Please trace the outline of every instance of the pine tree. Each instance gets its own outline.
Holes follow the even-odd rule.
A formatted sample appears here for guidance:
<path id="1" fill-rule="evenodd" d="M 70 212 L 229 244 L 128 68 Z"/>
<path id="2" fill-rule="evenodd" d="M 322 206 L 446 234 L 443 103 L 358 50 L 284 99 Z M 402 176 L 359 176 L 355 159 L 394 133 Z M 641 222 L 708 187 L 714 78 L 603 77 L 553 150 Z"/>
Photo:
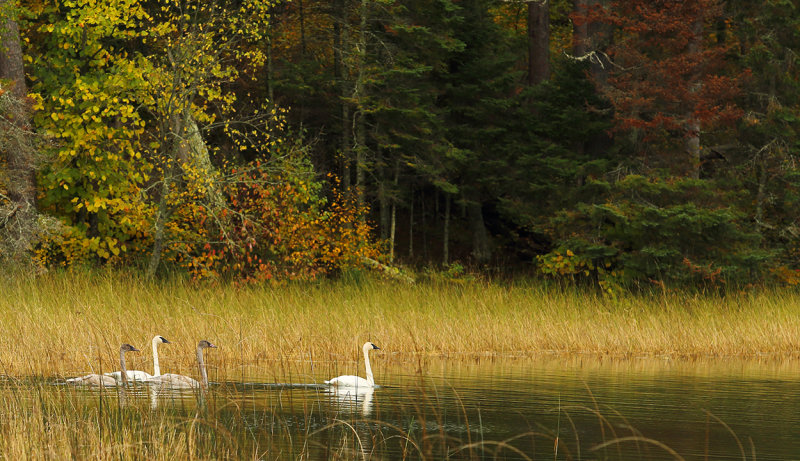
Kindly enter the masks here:
<path id="1" fill-rule="evenodd" d="M 607 50 L 613 65 L 608 81 L 602 83 L 602 92 L 614 105 L 617 134 L 627 136 L 644 169 L 664 168 L 676 174 L 699 178 L 702 146 L 714 143 L 701 140 L 732 124 L 742 113 L 733 100 L 739 93 L 742 76 L 731 73 L 726 61 L 727 44 L 719 42 L 709 28 L 722 13 L 719 0 L 673 1 L 617 0 L 609 3 L 608 7 L 592 10 L 588 20 L 612 25 L 615 29 L 614 41 Z"/>
<path id="2" fill-rule="evenodd" d="M 738 142 L 725 151 L 726 158 L 732 167 L 730 173 L 744 184 L 751 192 L 750 198 L 741 205 L 751 216 L 757 231 L 764 236 L 767 247 L 780 249 L 782 268 L 778 273 L 791 280 L 797 280 L 800 275 L 800 230 L 800 175 L 796 166 L 800 158 L 800 68 L 796 60 L 800 52 L 800 1 L 770 1 L 762 2 L 728 1 L 726 12 L 736 26 L 733 30 L 721 29 L 729 40 L 736 40 L 739 45 L 741 68 L 751 70 L 741 103 L 746 112 L 739 126 Z"/>

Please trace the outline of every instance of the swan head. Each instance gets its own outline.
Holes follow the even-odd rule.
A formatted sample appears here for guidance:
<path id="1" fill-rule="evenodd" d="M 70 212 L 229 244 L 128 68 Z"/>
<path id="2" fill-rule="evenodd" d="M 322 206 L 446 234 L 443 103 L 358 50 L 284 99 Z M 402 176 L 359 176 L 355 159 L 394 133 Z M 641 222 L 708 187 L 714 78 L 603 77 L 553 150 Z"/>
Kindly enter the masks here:
<path id="1" fill-rule="evenodd" d="M 363 345 L 362 349 L 365 351 L 371 350 L 373 349 L 380 350 L 380 348 L 371 342 L 367 342 Z"/>
<path id="2" fill-rule="evenodd" d="M 124 353 L 125 352 L 137 352 L 140 350 L 129 344 L 126 343 L 121 345 L 120 351 Z"/>
<path id="3" fill-rule="evenodd" d="M 153 342 L 156 343 L 171 343 L 167 339 L 162 336 L 156 336 L 153 338 Z"/>
<path id="4" fill-rule="evenodd" d="M 198 345 L 198 348 L 202 349 L 209 348 L 217 348 L 217 346 L 206 340 L 201 340 Z"/>

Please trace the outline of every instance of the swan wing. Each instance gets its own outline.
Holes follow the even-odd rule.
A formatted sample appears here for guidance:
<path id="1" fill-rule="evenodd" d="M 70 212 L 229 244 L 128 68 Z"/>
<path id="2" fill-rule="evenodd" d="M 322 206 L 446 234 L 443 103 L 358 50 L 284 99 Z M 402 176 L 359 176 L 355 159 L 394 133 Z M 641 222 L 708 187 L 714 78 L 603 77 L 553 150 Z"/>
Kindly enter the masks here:
<path id="1" fill-rule="evenodd" d="M 121 379 L 121 371 L 117 371 L 113 372 L 110 372 L 104 373 L 104 376 L 112 377 L 113 378 L 117 381 L 120 381 Z"/>
<path id="2" fill-rule="evenodd" d="M 78 385 L 98 386 L 111 387 L 117 386 L 117 381 L 112 377 L 103 375 L 95 374 L 91 374 L 83 376 L 67 379 L 66 382 L 71 384 Z"/>
<path id="3" fill-rule="evenodd" d="M 143 381 L 152 377 L 152 375 L 144 371 L 138 370 L 129 370 L 131 371 L 127 371 L 128 378 L 137 381 Z"/>
<path id="4" fill-rule="evenodd" d="M 143 381 L 146 383 L 174 388 L 190 388 L 199 387 L 199 383 L 191 377 L 169 373 L 164 375 L 153 376 Z"/>

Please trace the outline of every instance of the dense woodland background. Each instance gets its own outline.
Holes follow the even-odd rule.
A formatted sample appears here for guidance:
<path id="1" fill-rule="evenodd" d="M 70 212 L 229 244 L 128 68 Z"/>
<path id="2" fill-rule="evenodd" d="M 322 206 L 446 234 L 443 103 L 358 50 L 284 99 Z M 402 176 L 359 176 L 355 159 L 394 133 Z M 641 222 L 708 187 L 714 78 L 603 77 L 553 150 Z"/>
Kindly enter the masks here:
<path id="1" fill-rule="evenodd" d="M 612 291 L 632 287 L 679 285 L 719 287 L 766 283 L 800 284 L 800 0 L 506 0 L 294 0 L 290 1 L 98 0 L 0 0 L 2 23 L 1 84 L 0 251 L 8 267 L 125 266 L 153 276 L 177 273 L 242 281 L 306 279 L 370 267 L 443 268 L 453 275 L 465 268 L 496 274 L 524 274 L 588 283 Z"/>

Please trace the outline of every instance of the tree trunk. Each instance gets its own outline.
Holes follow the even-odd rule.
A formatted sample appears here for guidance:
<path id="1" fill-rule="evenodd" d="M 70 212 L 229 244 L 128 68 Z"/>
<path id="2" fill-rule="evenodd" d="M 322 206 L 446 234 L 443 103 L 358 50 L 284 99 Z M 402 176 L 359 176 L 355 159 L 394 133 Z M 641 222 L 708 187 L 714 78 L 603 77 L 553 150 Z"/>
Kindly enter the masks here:
<path id="1" fill-rule="evenodd" d="M 355 163 L 356 173 L 356 201 L 359 210 L 364 210 L 366 202 L 365 196 L 366 192 L 365 176 L 366 160 L 366 130 L 363 110 L 358 111 L 356 123 L 356 142 L 355 149 L 356 159 Z M 360 213 L 360 219 L 363 223 L 366 218 L 365 213 Z"/>
<path id="2" fill-rule="evenodd" d="M 426 199 L 424 189 L 420 188 L 420 215 L 421 223 L 420 227 L 422 230 L 421 239 L 422 237 L 422 258 L 426 261 L 430 259 L 429 256 L 428 237 L 426 215 Z M 434 194 L 434 201 L 438 204 L 438 195 Z M 434 216 L 438 216 L 437 212 Z"/>
<path id="3" fill-rule="evenodd" d="M 700 123 L 693 117 L 689 122 L 687 130 L 688 130 L 686 141 L 686 151 L 689 157 L 690 170 L 689 168 L 690 177 L 694 179 L 699 179 L 700 175 L 701 160 L 700 157 Z"/>
<path id="4" fill-rule="evenodd" d="M 572 51 L 573 56 L 580 58 L 586 55 L 589 50 L 588 44 L 589 36 L 589 30 L 588 23 L 585 19 L 588 9 L 586 3 L 587 0 L 573 0 L 573 14 L 579 17 L 578 21 L 573 20 Z"/>
<path id="5" fill-rule="evenodd" d="M 217 180 L 216 170 L 213 165 L 210 157 L 210 153 L 198 125 L 187 109 L 184 120 L 185 145 L 188 155 L 188 163 L 183 166 L 187 174 L 188 173 L 200 174 L 202 176 L 197 181 L 202 181 L 202 185 L 205 189 L 205 195 L 210 203 L 217 211 L 227 207 L 227 202 L 224 196 L 223 189 Z"/>
<path id="6" fill-rule="evenodd" d="M 159 192 L 153 232 L 153 242 L 147 268 L 146 275 L 147 279 L 153 279 L 157 273 L 164 244 L 166 223 L 169 219 L 170 211 L 168 200 L 173 179 L 177 174 L 178 170 L 190 162 L 191 152 L 186 134 L 187 130 L 187 120 L 188 108 L 186 101 L 183 101 L 183 108 L 177 108 L 173 113 L 165 114 L 166 122 L 162 123 L 161 129 L 165 140 L 161 141 L 164 150 L 160 153 L 167 161 L 167 165 L 164 165 Z"/>
<path id="7" fill-rule="evenodd" d="M 389 193 L 387 186 L 388 179 L 384 168 L 380 164 L 376 167 L 378 176 L 377 189 L 377 197 L 379 209 L 379 231 L 380 239 L 384 241 L 389 238 L 390 220 L 390 216 L 393 208 L 393 204 L 390 204 Z"/>
<path id="8" fill-rule="evenodd" d="M 528 13 L 529 65 L 529 84 L 534 85 L 549 79 L 550 74 L 549 51 L 549 0 L 532 0 L 528 2 Z"/>
<path id="9" fill-rule="evenodd" d="M 270 18 L 268 22 L 267 45 L 267 62 L 266 68 L 267 76 L 266 74 L 267 86 L 267 94 L 270 104 L 274 104 L 274 81 L 273 55 L 272 32 L 273 34 L 272 25 L 272 18 Z"/>
<path id="10" fill-rule="evenodd" d="M 146 273 L 148 278 L 154 278 L 158 269 L 164 245 L 166 224 L 172 215 L 171 206 L 168 200 L 173 184 L 180 184 L 181 171 L 185 171 L 190 176 L 199 176 L 196 185 L 203 188 L 209 207 L 215 211 L 222 210 L 228 206 L 221 187 L 217 182 L 210 154 L 199 127 L 191 114 L 191 95 L 185 95 L 183 99 L 173 107 L 175 112 L 164 116 L 169 122 L 163 123 L 161 128 L 165 138 L 162 142 L 164 149 L 161 154 L 169 162 L 164 168 L 159 194 L 153 233 L 153 243 Z M 213 213 L 219 221 L 221 213 Z M 221 228 L 225 227 L 224 223 L 219 223 Z"/>
<path id="11" fill-rule="evenodd" d="M 339 157 L 342 186 L 346 191 L 351 188 L 350 163 L 352 159 L 351 127 L 350 108 L 347 99 L 350 95 L 347 74 L 347 66 L 345 62 L 346 52 L 349 45 L 348 34 L 348 20 L 346 0 L 334 0 L 334 13 L 339 13 L 339 17 L 335 17 L 333 26 L 334 32 L 334 76 L 338 84 L 341 119 L 340 124 L 341 131 Z"/>
<path id="12" fill-rule="evenodd" d="M 408 253 L 409 261 L 413 261 L 414 255 L 414 247 L 413 243 L 414 235 L 414 190 L 412 186 L 409 195 L 409 212 L 408 245 Z"/>
<path id="13" fill-rule="evenodd" d="M 164 236 L 164 231 L 168 215 L 168 208 L 167 199 L 170 187 L 170 177 L 171 173 L 167 173 L 162 180 L 160 195 L 158 205 L 156 212 L 156 217 L 155 226 L 153 234 L 153 245 L 149 259 L 146 275 L 147 279 L 153 279 L 160 264 L 160 259 L 163 248 Z"/>
<path id="14" fill-rule="evenodd" d="M 758 186 L 756 198 L 755 220 L 759 227 L 758 229 L 761 233 L 761 226 L 763 222 L 763 211 L 766 193 L 765 195 L 768 174 L 767 169 L 766 161 L 763 157 L 759 166 L 760 171 L 758 171 Z"/>
<path id="15" fill-rule="evenodd" d="M 689 157 L 689 168 L 690 176 L 694 179 L 699 179 L 701 163 L 700 158 L 700 137 L 701 127 L 698 119 L 693 114 L 694 107 L 690 107 L 687 116 L 686 151 Z M 700 19 L 693 24 L 692 36 L 689 41 L 688 52 L 691 57 L 697 55 L 702 52 L 703 29 L 703 23 Z M 693 94 L 700 91 L 702 87 L 702 83 L 699 76 L 694 76 L 695 80 L 691 85 L 690 90 Z"/>
<path id="16" fill-rule="evenodd" d="M 392 200 L 391 219 L 390 240 L 391 244 L 390 249 L 390 261 L 394 261 L 395 246 L 396 234 L 396 219 L 397 199 L 396 195 L 399 181 L 399 162 L 395 162 L 395 169 L 393 181 L 393 189 Z"/>
<path id="17" fill-rule="evenodd" d="M 573 23 L 573 34 L 572 43 L 573 53 L 575 57 L 589 60 L 590 66 L 590 72 L 595 83 L 602 87 L 606 85 L 611 65 L 612 65 L 605 53 L 613 39 L 613 26 L 599 22 L 590 22 L 588 17 L 589 11 L 588 4 L 603 8 L 608 6 L 609 0 L 573 0 L 573 15 L 577 17 L 577 23 Z"/>
<path id="18" fill-rule="evenodd" d="M 13 2 L 9 0 L 0 0 L 0 15 L 2 28 L 0 31 L 0 45 L 0 78 L 10 80 L 12 83 L 10 90 L 14 97 L 21 101 L 26 97 L 27 93 L 23 63 L 23 57 L 21 47 L 18 25 L 12 13 L 14 10 Z"/>
<path id="19" fill-rule="evenodd" d="M 390 227 L 390 233 L 389 231 L 390 239 L 390 262 L 394 261 L 395 248 L 396 232 L 396 208 L 397 206 L 394 200 L 391 206 Z"/>
<path id="20" fill-rule="evenodd" d="M 7 210 L 0 210 L 0 224 L 4 242 L 12 258 L 17 259 L 25 254 L 31 249 L 35 239 L 37 212 L 36 204 L 35 151 L 33 146 L 29 120 L 30 114 L 27 99 L 27 90 L 23 65 L 23 59 L 18 26 L 14 16 L 15 9 L 14 2 L 7 0 L 0 0 L 0 10 L 4 14 L 0 23 L 0 78 L 11 82 L 11 88 L 4 88 L 9 93 L 0 97 L 4 98 L 3 107 L 7 123 L 2 127 L 3 133 L 0 142 L 7 161 L 8 175 L 8 182 L 5 186 L 8 192 L 9 205 Z"/>
<path id="21" fill-rule="evenodd" d="M 348 103 L 343 101 L 342 104 L 342 137 L 341 141 L 342 145 L 341 154 L 341 166 L 342 184 L 345 190 L 348 191 L 352 188 L 351 172 L 352 146 L 350 133 L 350 112 Z"/>
<path id="22" fill-rule="evenodd" d="M 299 10 L 300 32 L 301 52 L 301 56 L 305 57 L 306 51 L 306 45 L 305 22 L 305 18 L 303 1 L 299 0 Z"/>
<path id="23" fill-rule="evenodd" d="M 488 234 L 483 217 L 481 204 L 478 202 L 471 202 L 468 206 L 467 212 L 469 218 L 473 236 L 473 248 L 472 255 L 476 262 L 480 264 L 487 263 L 491 257 L 491 247 Z"/>
<path id="24" fill-rule="evenodd" d="M 358 108 L 356 123 L 356 141 L 355 150 L 356 158 L 355 165 L 356 171 L 357 203 L 359 210 L 365 209 L 366 202 L 365 197 L 366 192 L 365 175 L 367 160 L 365 106 L 366 96 L 365 73 L 368 43 L 366 31 L 369 8 L 368 0 L 362 0 L 360 11 L 359 37 L 357 49 L 358 53 L 358 66 L 356 82 L 354 86 L 353 99 L 356 103 Z M 361 221 L 365 220 L 365 215 L 361 213 Z"/>
<path id="25" fill-rule="evenodd" d="M 445 214 L 444 219 L 443 242 L 443 265 L 446 266 L 449 264 L 449 228 L 451 212 L 451 202 L 449 194 L 445 194 Z"/>

